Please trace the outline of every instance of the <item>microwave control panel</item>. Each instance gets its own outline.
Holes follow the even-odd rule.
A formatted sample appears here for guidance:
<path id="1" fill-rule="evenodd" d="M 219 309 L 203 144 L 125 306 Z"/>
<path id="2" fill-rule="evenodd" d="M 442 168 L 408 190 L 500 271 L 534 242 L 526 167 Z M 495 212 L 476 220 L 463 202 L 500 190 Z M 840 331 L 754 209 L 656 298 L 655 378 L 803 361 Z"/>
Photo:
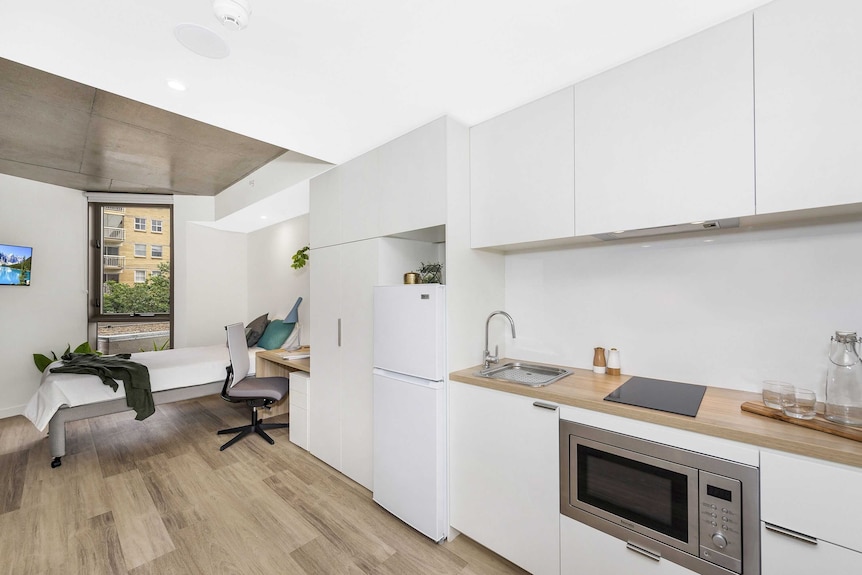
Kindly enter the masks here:
<path id="1" fill-rule="evenodd" d="M 700 557 L 737 573 L 742 572 L 742 497 L 740 481 L 701 470 L 699 473 Z"/>

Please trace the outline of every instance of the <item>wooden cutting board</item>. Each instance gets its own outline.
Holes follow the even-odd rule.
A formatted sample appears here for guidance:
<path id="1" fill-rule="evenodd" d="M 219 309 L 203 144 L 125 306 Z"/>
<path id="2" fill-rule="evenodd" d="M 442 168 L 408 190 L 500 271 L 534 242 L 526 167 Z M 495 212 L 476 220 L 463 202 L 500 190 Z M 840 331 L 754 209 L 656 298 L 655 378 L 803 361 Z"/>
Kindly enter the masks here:
<path id="1" fill-rule="evenodd" d="M 741 406 L 742 411 L 748 412 L 823 432 L 849 439 L 862 442 L 862 428 L 849 426 L 835 423 L 828 420 L 824 417 L 822 413 L 817 413 L 814 419 L 806 420 L 786 416 L 781 410 L 768 407 L 759 402 L 744 402 Z"/>

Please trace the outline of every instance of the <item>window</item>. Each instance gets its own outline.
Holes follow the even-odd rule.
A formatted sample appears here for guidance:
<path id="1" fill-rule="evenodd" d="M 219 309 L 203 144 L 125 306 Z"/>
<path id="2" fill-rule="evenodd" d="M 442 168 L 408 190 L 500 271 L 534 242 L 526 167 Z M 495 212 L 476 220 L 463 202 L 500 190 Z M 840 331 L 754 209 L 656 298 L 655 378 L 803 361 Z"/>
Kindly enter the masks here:
<path id="1" fill-rule="evenodd" d="M 172 226 L 172 208 L 169 197 L 165 197 L 165 204 L 153 204 L 149 197 L 142 199 L 142 205 L 130 202 L 118 209 L 118 200 L 111 196 L 105 205 L 90 199 L 89 263 L 90 268 L 88 317 L 98 350 L 105 354 L 134 352 L 171 347 L 173 307 L 172 264 L 171 260 Z M 149 229 L 160 233 L 158 245 L 152 246 L 137 235 L 140 244 L 130 240 L 130 233 L 147 233 Z"/>

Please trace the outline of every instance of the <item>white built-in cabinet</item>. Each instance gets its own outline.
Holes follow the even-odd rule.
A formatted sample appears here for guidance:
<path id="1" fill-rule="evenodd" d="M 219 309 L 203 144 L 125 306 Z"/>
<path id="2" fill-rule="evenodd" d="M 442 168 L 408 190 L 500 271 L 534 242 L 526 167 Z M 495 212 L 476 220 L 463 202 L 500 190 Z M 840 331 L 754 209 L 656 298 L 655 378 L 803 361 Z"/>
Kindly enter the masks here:
<path id="1" fill-rule="evenodd" d="M 372 489 L 372 384 L 373 286 L 402 283 L 404 270 L 415 269 L 421 261 L 432 261 L 439 258 L 437 246 L 430 243 L 391 238 L 377 238 L 310 250 L 311 334 L 311 366 L 314 377 L 308 416 L 309 452 L 367 488 Z"/>
<path id="2" fill-rule="evenodd" d="M 310 247 L 316 248 L 390 235 L 442 225 L 446 222 L 447 147 L 447 118 L 441 118 L 432 122 L 313 178 L 310 183 Z"/>
<path id="3" fill-rule="evenodd" d="M 558 575 L 560 567 L 559 524 L 559 455 L 558 447 L 559 421 L 555 406 L 526 397 L 449 381 L 450 526 L 535 575 Z"/>
<path id="4" fill-rule="evenodd" d="M 862 148 L 862 33 L 862 4 L 857 0 L 778 0 L 755 11 L 755 48 L 757 147 L 757 214 L 862 202 L 862 172 L 859 168 L 859 152 Z"/>
<path id="5" fill-rule="evenodd" d="M 574 144 L 574 113 L 573 88 L 569 87 L 472 127 L 470 131 L 471 199 L 471 247 L 478 248 L 570 237 L 575 233 Z"/>
<path id="6" fill-rule="evenodd" d="M 647 228 L 754 214 L 755 206 L 752 15 L 748 14 L 714 27 L 575 85 L 575 233 L 580 236 L 624 230 Z"/>
<path id="7" fill-rule="evenodd" d="M 625 574 L 650 575 L 694 575 L 695 572 L 663 558 L 657 559 L 636 551 L 624 541 L 565 516 L 560 515 L 560 531 L 562 544 L 561 553 L 561 575 L 621 575 Z"/>
<path id="8" fill-rule="evenodd" d="M 859 518 L 862 514 L 862 500 L 859 496 L 859 487 L 862 483 L 862 470 L 828 462 L 764 450 L 761 454 L 760 480 L 761 484 L 761 575 L 785 575 L 789 573 L 862 573 L 862 531 L 859 527 Z"/>
<path id="9" fill-rule="evenodd" d="M 294 371 L 289 374 L 289 398 L 290 432 L 289 437 L 290 441 L 303 449 L 308 450 L 308 422 L 310 374 L 300 371 Z"/>

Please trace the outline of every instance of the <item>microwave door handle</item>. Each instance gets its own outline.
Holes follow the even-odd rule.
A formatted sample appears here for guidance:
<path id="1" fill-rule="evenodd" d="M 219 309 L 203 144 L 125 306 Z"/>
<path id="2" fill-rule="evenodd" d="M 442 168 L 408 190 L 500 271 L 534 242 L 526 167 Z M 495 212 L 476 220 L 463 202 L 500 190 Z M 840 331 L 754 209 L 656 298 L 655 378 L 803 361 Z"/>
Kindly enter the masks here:
<path id="1" fill-rule="evenodd" d="M 661 554 L 646 549 L 630 541 L 627 541 L 626 544 L 627 549 L 631 550 L 657 562 L 661 560 Z"/>

